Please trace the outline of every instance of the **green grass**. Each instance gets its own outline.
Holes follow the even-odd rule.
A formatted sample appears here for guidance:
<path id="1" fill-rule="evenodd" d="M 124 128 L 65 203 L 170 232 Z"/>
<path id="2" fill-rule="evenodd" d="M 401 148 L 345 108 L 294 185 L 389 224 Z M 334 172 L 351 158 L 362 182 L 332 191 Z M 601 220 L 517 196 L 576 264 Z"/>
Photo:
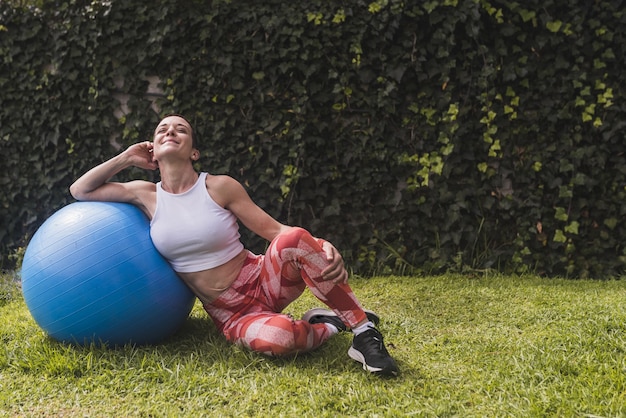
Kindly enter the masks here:
<path id="1" fill-rule="evenodd" d="M 182 331 L 159 346 L 109 349 L 98 346 L 78 347 L 65 345 L 47 338 L 33 321 L 19 293 L 4 275 L 0 283 L 0 416 L 179 417 L 225 416 L 291 417 L 380 416 L 484 417 L 501 416 L 610 417 L 626 415 L 626 282 L 549 280 L 531 276 L 521 277 L 488 276 L 477 278 L 450 275 L 434 277 L 380 277 L 351 280 L 354 290 L 367 307 L 380 313 L 388 347 L 403 371 L 398 379 L 381 379 L 367 374 L 345 354 L 352 338 L 347 333 L 336 336 L 316 352 L 288 359 L 270 359 L 227 344 L 197 304 Z M 308 293 L 288 309 L 296 317 L 319 303 Z"/>

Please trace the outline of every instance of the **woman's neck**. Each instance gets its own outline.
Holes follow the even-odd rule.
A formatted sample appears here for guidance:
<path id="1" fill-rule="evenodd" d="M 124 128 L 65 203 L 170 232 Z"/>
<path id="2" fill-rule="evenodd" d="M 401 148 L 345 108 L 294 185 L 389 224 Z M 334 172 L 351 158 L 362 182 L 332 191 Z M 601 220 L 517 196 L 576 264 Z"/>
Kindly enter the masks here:
<path id="1" fill-rule="evenodd" d="M 166 191 L 173 194 L 178 194 L 183 193 L 193 187 L 198 179 L 198 173 L 194 170 L 192 166 L 188 165 L 186 168 L 180 169 L 165 169 L 161 168 L 161 187 Z"/>

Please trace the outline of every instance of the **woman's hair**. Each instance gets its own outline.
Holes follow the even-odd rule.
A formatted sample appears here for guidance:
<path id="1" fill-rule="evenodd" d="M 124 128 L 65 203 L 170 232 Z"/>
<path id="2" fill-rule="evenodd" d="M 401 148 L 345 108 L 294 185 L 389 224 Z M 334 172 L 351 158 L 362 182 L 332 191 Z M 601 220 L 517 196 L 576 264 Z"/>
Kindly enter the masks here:
<path id="1" fill-rule="evenodd" d="M 192 147 L 196 149 L 200 149 L 198 147 L 198 143 L 197 138 L 194 127 L 193 126 L 189 120 L 184 116 L 180 114 L 174 113 L 170 113 L 172 114 L 167 114 L 161 118 L 164 119 L 168 117 L 179 117 L 185 120 L 189 125 L 191 129 Z"/>

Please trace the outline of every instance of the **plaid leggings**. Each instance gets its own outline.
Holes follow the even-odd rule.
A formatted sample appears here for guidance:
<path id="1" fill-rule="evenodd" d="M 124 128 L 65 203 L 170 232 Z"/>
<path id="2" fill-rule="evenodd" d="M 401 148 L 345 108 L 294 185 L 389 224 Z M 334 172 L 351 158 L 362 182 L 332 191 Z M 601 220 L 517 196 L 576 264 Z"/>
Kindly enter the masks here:
<path id="1" fill-rule="evenodd" d="M 280 356 L 313 350 L 327 340 L 331 335 L 325 324 L 311 324 L 305 321 L 297 320 L 281 312 L 308 287 L 317 298 L 333 310 L 347 325 L 352 326 L 366 319 L 366 315 L 348 284 L 337 284 L 322 279 L 321 273 L 328 263 L 319 241 L 302 228 L 295 228 L 278 236 L 272 241 L 265 255 L 249 254 L 239 275 L 230 287 L 210 304 L 205 304 L 204 308 L 228 341 L 268 355 Z"/>

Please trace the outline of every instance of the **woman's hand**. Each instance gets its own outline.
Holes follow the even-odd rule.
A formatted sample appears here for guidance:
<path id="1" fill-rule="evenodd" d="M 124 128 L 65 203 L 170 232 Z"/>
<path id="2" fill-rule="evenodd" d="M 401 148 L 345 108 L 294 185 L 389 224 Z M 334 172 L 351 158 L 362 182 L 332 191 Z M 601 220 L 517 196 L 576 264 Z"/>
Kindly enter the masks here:
<path id="1" fill-rule="evenodd" d="M 130 146 L 124 151 L 125 157 L 130 164 L 130 165 L 138 167 L 143 169 L 154 170 L 158 169 L 158 162 L 154 159 L 153 150 L 153 143 L 148 141 L 138 143 Z"/>
<path id="2" fill-rule="evenodd" d="M 327 268 L 322 271 L 322 276 L 324 280 L 330 280 L 337 284 L 347 284 L 348 280 L 348 274 L 345 268 L 342 256 L 339 252 L 330 242 L 324 241 L 322 247 L 325 253 L 327 260 L 330 264 Z"/>

